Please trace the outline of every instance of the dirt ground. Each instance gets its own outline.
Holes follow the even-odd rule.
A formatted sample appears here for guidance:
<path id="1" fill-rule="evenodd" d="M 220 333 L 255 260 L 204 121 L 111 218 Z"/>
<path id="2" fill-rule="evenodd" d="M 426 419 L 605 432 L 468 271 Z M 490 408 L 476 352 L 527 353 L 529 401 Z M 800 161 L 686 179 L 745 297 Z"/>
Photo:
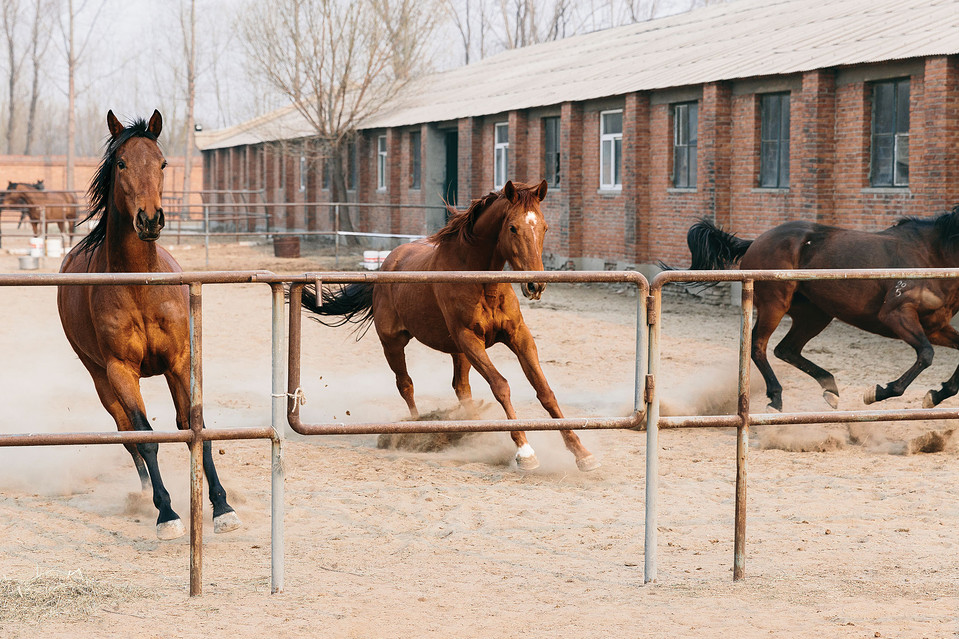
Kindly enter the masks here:
<path id="1" fill-rule="evenodd" d="M 959 485 L 959 460 L 948 423 L 756 429 L 750 437 L 746 575 L 742 582 L 731 581 L 736 434 L 727 428 L 660 432 L 659 582 L 643 585 L 645 433 L 630 431 L 583 432 L 582 439 L 604 465 L 592 474 L 579 473 L 556 432 L 529 434 L 542 466 L 527 475 L 516 470 L 507 433 L 483 434 L 443 452 L 421 453 L 377 449 L 374 435 L 286 441 L 285 592 L 270 596 L 270 455 L 265 441 L 214 443 L 217 467 L 244 526 L 233 533 L 214 536 L 206 503 L 202 598 L 188 598 L 188 538 L 158 542 L 151 499 L 141 494 L 131 459 L 120 446 L 0 450 L 0 637 L 139 637 L 489 637 L 959 637 Z M 599 285 L 550 285 L 541 301 L 523 306 L 548 378 L 567 415 L 624 415 L 632 399 L 636 298 L 627 291 Z M 0 288 L 2 432 L 114 430 L 88 376 L 62 336 L 52 288 Z M 204 286 L 204 391 L 206 424 L 212 428 L 270 424 L 270 291 L 266 285 Z M 738 311 L 668 298 L 662 320 L 664 410 L 681 413 L 730 410 L 735 393 Z M 357 342 L 349 331 L 304 323 L 304 421 L 369 421 L 405 417 L 405 409 L 373 333 Z M 897 377 L 915 358 L 907 346 L 836 325 L 809 346 L 808 355 L 838 376 L 844 410 L 858 407 L 865 388 Z M 332 258 L 305 250 L 301 259 L 276 259 L 266 246 L 219 246 L 211 250 L 171 246 L 185 270 L 266 268 L 285 274 L 332 268 Z M 453 408 L 449 357 L 414 344 L 407 351 L 421 412 Z M 182 445 L 163 445 L 160 464 L 178 512 L 188 517 L 188 452 Z M 814 381 L 782 363 L 773 361 L 785 388 L 785 410 L 821 410 L 826 406 Z M 545 415 L 510 352 L 495 346 L 490 355 L 509 380 L 520 416 Z M 958 358 L 941 350 L 934 364 L 894 406 L 920 406 L 923 394 L 950 375 Z M 162 379 L 142 383 L 149 413 L 158 429 L 173 429 L 173 407 Z M 502 414 L 484 381 L 473 373 L 472 388 L 491 418 Z M 17 256 L 0 252 L 0 272 L 17 272 Z M 756 384 L 752 403 L 765 406 L 763 388 Z M 45 259 L 42 270 L 56 271 L 56 260 Z M 357 268 L 356 255 L 340 265 Z"/>

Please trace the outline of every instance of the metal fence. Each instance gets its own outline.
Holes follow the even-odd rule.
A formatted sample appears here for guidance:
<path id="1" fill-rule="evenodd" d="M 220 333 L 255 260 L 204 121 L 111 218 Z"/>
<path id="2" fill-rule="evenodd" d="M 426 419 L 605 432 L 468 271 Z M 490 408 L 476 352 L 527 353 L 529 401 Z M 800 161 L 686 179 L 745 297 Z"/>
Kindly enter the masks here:
<path id="1" fill-rule="evenodd" d="M 155 442 L 186 442 L 191 448 L 191 523 L 190 596 L 201 595 L 202 539 L 202 442 L 206 440 L 241 439 L 270 439 L 272 443 L 271 592 L 283 590 L 284 420 L 297 434 L 310 435 L 580 429 L 614 429 L 646 427 L 646 471 L 644 582 L 657 580 L 658 436 L 659 428 L 737 427 L 737 462 L 734 551 L 734 580 L 742 579 L 745 574 L 746 480 L 748 431 L 750 425 L 764 425 L 933 419 L 959 419 L 959 410 L 942 408 L 762 414 L 751 413 L 749 398 L 752 298 L 755 281 L 804 281 L 815 280 L 959 278 L 959 269 L 845 270 L 691 272 L 669 271 L 658 274 L 651 284 L 637 272 L 342 272 L 308 273 L 298 276 L 278 276 L 268 272 L 233 272 L 118 274 L 0 274 L 0 286 L 122 285 L 189 285 L 190 292 L 192 392 L 190 430 L 175 432 L 145 432 L 34 434 L 0 434 L 0 446 L 62 445 Z M 628 417 L 590 417 L 557 419 L 305 424 L 298 411 L 303 394 L 300 369 L 302 289 L 306 284 L 376 282 L 534 282 L 590 282 L 625 283 L 637 288 L 637 310 L 634 409 Z M 739 397 L 737 415 L 691 416 L 660 416 L 659 408 L 660 337 L 663 287 L 673 282 L 736 281 L 743 282 L 739 353 Z M 270 286 L 272 297 L 272 351 L 271 426 L 239 429 L 200 429 L 199 408 L 202 404 L 202 328 L 200 322 L 203 284 L 262 283 Z M 290 290 L 288 342 L 284 336 L 287 286 Z"/>

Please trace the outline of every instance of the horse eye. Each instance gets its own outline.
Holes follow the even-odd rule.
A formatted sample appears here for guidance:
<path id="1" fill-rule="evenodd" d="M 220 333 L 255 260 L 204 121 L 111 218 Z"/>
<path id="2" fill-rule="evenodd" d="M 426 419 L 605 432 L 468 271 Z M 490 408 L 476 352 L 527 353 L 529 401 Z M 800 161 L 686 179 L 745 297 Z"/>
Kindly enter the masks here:
<path id="1" fill-rule="evenodd" d="M 515 225 L 511 224 L 510 227 L 510 231 L 515 234 L 517 233 L 517 229 Z"/>
<path id="2" fill-rule="evenodd" d="M 161 165 L 161 170 L 166 168 L 167 166 L 167 161 L 164 160 Z"/>
<path id="3" fill-rule="evenodd" d="M 117 163 L 117 167 L 122 170 L 126 168 L 126 165 L 124 161 L 122 160 L 118 160 Z"/>

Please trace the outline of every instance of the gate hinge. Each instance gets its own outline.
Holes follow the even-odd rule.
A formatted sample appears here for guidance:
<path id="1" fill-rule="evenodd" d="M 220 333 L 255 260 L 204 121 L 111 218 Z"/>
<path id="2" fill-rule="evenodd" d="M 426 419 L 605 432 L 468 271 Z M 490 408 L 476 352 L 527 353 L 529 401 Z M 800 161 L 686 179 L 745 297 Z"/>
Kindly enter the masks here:
<path id="1" fill-rule="evenodd" d="M 655 379 L 653 375 L 645 375 L 644 402 L 648 404 L 651 403 L 652 398 L 655 385 Z"/>
<path id="2" fill-rule="evenodd" d="M 654 310 L 655 297 L 651 295 L 647 295 L 646 300 L 647 324 L 651 326 L 658 323 L 658 309 Z"/>

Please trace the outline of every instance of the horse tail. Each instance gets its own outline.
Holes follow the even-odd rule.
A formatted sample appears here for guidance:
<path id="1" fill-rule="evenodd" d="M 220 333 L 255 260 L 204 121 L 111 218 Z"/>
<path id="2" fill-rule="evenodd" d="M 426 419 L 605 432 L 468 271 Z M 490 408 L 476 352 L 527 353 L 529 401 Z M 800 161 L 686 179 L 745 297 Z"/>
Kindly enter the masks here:
<path id="1" fill-rule="evenodd" d="M 744 240 L 724 231 L 708 219 L 703 218 L 692 226 L 687 233 L 687 243 L 692 256 L 691 270 L 720 270 L 727 269 L 737 264 L 751 244 L 753 240 Z"/>
<path id="2" fill-rule="evenodd" d="M 355 283 L 343 286 L 323 288 L 321 294 L 322 303 L 318 303 L 316 287 L 304 287 L 302 299 L 303 308 L 315 315 L 313 319 L 327 326 L 336 327 L 351 323 L 356 324 L 357 340 L 361 338 L 366 333 L 373 321 L 372 297 L 373 283 Z M 336 319 L 325 320 L 328 316 Z"/>

